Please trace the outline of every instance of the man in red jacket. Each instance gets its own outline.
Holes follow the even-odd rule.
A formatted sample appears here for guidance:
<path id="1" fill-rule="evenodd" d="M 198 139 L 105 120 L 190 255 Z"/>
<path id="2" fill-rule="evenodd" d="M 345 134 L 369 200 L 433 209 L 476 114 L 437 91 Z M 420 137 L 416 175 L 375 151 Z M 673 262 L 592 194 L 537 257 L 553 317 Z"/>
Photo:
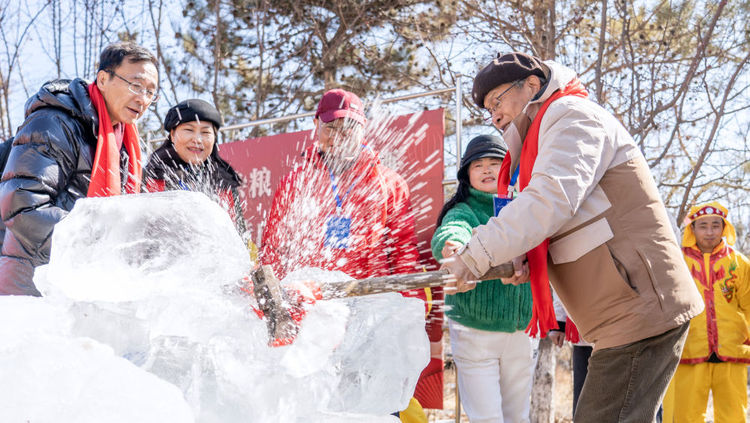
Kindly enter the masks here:
<path id="1" fill-rule="evenodd" d="M 304 153 L 304 161 L 282 180 L 274 196 L 271 210 L 262 239 L 261 262 L 272 265 L 277 276 L 282 278 L 291 271 L 307 266 L 342 271 L 357 279 L 391 274 L 415 272 L 418 258 L 414 228 L 414 217 L 411 212 L 409 188 L 402 177 L 380 163 L 377 153 L 364 143 L 364 125 L 366 121 L 361 101 L 355 94 L 335 88 L 325 93 L 319 104 L 315 119 L 315 144 Z"/>
<path id="2" fill-rule="evenodd" d="M 353 93 L 338 88 L 325 93 L 319 103 L 315 118 L 315 144 L 304 152 L 304 161 L 282 180 L 275 193 L 262 240 L 261 263 L 272 265 L 277 276 L 283 279 L 289 272 L 305 267 L 314 267 L 343 272 L 356 279 L 417 271 L 418 256 L 409 188 L 401 176 L 381 163 L 376 152 L 365 143 L 364 128 L 366 121 L 361 100 Z M 427 299 L 427 290 L 402 291 L 402 295 Z"/>

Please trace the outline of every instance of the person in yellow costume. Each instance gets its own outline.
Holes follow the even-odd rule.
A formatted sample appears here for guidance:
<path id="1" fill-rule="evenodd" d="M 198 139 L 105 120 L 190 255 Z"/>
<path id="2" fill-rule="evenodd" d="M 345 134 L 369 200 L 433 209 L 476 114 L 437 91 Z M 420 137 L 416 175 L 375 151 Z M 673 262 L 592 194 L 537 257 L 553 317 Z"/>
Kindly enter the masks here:
<path id="1" fill-rule="evenodd" d="M 691 207 L 682 241 L 684 257 L 705 303 L 705 311 L 692 319 L 680 363 L 668 389 L 664 403 L 664 422 L 704 422 L 709 392 L 713 392 L 714 423 L 745 422 L 747 409 L 747 365 L 750 361 L 750 263 L 744 255 L 731 248 L 736 239 L 735 229 L 727 219 L 728 210 L 716 201 Z"/>

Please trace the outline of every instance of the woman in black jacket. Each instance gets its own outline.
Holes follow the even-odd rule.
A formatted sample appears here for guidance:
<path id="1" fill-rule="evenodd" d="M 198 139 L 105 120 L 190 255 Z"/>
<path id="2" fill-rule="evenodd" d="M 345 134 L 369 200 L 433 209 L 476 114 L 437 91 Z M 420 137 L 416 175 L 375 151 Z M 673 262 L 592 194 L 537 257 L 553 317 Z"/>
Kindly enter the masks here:
<path id="1" fill-rule="evenodd" d="M 222 125 L 222 120 L 218 110 L 209 103 L 198 99 L 192 99 L 178 103 L 167 112 L 164 123 L 164 129 L 169 133 L 167 139 L 151 156 L 144 172 L 144 185 L 149 192 L 181 189 L 202 192 L 217 202 L 229 212 L 240 234 L 244 234 L 245 226 L 238 189 L 241 184 L 241 178 L 231 166 L 219 156 L 216 141 L 218 130 Z"/>

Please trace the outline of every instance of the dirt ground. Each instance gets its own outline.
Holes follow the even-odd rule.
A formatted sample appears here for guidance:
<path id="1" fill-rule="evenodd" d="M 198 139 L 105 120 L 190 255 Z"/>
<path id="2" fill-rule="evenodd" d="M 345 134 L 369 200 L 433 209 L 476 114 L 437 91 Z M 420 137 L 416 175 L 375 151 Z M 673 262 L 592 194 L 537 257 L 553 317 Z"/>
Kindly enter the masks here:
<path id="1" fill-rule="evenodd" d="M 555 423 L 572 423 L 572 402 L 573 394 L 572 363 L 572 347 L 567 344 L 557 350 L 557 361 L 554 396 Z M 446 355 L 446 367 L 444 377 L 444 408 L 440 410 L 429 409 L 425 410 L 430 423 L 453 423 L 460 422 L 456 418 L 456 376 L 455 369 L 450 359 L 450 348 L 447 330 L 443 338 Z M 709 399 L 706 415 L 706 423 L 714 423 L 712 398 Z M 461 423 L 470 423 L 463 411 L 460 418 Z M 749 408 L 746 421 L 750 422 L 750 410 Z M 750 386 L 748 390 L 750 404 Z"/>

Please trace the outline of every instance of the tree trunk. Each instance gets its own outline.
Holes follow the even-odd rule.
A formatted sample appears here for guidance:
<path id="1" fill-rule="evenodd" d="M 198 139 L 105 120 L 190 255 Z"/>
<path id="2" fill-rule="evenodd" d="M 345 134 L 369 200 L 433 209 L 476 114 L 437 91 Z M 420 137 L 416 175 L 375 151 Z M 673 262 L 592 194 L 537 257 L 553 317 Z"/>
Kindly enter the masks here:
<path id="1" fill-rule="evenodd" d="M 553 398 L 555 377 L 556 359 L 556 355 L 555 346 L 549 338 L 540 339 L 531 397 L 530 423 L 554 423 L 554 403 Z"/>

